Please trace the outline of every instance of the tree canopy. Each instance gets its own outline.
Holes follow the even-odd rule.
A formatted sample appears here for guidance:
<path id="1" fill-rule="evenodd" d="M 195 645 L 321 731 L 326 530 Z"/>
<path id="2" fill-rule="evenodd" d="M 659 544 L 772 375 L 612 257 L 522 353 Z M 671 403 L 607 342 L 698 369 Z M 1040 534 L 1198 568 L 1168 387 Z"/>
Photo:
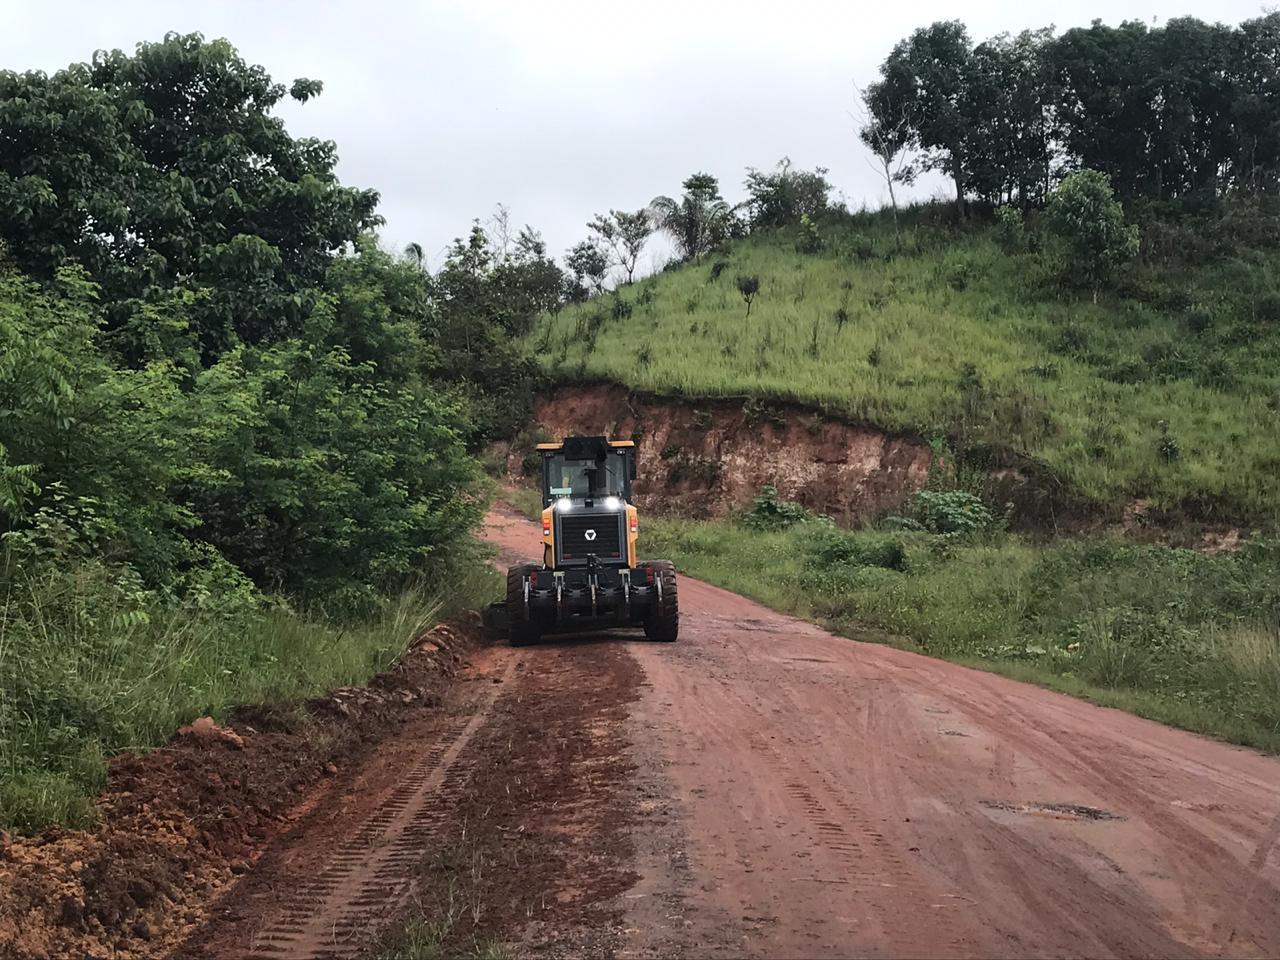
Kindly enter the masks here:
<path id="1" fill-rule="evenodd" d="M 301 78 L 288 87 L 243 60 L 227 41 L 172 33 L 157 43 L 141 43 L 133 54 L 99 51 L 90 63 L 75 64 L 53 74 L 0 72 L 0 236 L 14 262 L 25 272 L 47 281 L 63 265 L 75 260 L 102 289 L 109 328 L 128 330 L 145 303 L 176 287 L 198 293 L 190 309 L 191 328 L 206 361 L 239 342 L 258 343 L 297 333 L 315 302 L 333 254 L 379 223 L 376 192 L 342 186 L 334 173 L 337 152 L 333 142 L 292 137 L 272 110 L 286 95 L 304 101 L 321 93 L 321 83 Z M 135 359 L 140 346 L 122 335 Z"/>
<path id="2" fill-rule="evenodd" d="M 701 172 L 692 175 L 683 182 L 684 195 L 678 200 L 665 196 L 656 197 L 650 204 L 655 224 L 670 236 L 682 258 L 696 260 L 724 242 L 732 233 L 733 210 L 721 195 L 717 177 Z"/>
<path id="3" fill-rule="evenodd" d="M 519 426 L 530 403 L 534 370 L 513 342 L 539 313 L 562 302 L 564 275 L 531 228 L 499 250 L 479 227 L 455 245 L 436 276 L 424 269 L 421 248 L 397 257 L 378 247 L 376 193 L 339 182 L 334 143 L 291 136 L 273 110 L 286 95 L 304 101 L 322 93 L 319 80 L 278 84 L 224 40 L 172 34 L 128 54 L 112 50 L 53 74 L 0 72 L 0 537 L 26 564 L 104 557 L 148 589 L 181 596 L 202 575 L 341 609 L 368 607 L 463 541 L 479 516 L 471 447 Z"/>
<path id="4" fill-rule="evenodd" d="M 898 178 L 909 181 L 922 170 L 939 169 L 952 180 L 960 207 L 970 197 L 993 203 L 1043 204 L 1057 179 L 1070 170 L 1087 167 L 1106 173 L 1120 198 L 1161 200 L 1280 190 L 1280 14 L 1271 13 L 1233 27 L 1183 16 L 1156 28 L 1134 20 L 1112 27 L 1099 22 L 1055 36 L 1050 28 L 994 37 L 975 46 L 960 21 L 939 22 L 915 31 L 895 46 L 881 66 L 879 78 L 863 93 L 869 116 L 862 138 L 880 155 L 911 151 L 915 162 L 905 165 Z"/>

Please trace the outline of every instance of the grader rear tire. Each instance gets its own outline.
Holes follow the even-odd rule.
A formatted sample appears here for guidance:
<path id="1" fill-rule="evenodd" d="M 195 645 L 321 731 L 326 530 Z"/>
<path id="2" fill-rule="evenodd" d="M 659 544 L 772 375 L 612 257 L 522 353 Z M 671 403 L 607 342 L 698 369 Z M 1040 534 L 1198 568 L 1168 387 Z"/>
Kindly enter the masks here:
<path id="1" fill-rule="evenodd" d="M 655 582 L 661 586 L 660 598 L 644 621 L 645 635 L 652 640 L 662 642 L 674 642 L 678 639 L 679 623 L 677 580 L 674 564 L 669 561 L 659 560 L 640 563 L 640 567 L 654 570 Z"/>
<path id="2" fill-rule="evenodd" d="M 509 568 L 507 578 L 506 604 L 510 645 L 514 647 L 530 645 L 539 641 L 541 637 L 541 629 L 535 618 L 526 621 L 526 614 L 524 598 L 524 581 L 532 572 L 542 569 L 536 564 L 520 564 Z"/>

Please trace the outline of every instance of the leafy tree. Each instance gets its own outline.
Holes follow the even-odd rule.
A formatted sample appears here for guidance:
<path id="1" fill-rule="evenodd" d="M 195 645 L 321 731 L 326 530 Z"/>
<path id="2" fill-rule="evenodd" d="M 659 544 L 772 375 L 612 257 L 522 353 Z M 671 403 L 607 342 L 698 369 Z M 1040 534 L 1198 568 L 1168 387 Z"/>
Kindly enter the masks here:
<path id="1" fill-rule="evenodd" d="M 525 228 L 514 257 L 500 262 L 484 229 L 475 222 L 467 239 L 456 239 L 430 286 L 431 310 L 423 315 L 424 340 L 432 347 L 432 378 L 454 386 L 466 396 L 473 412 L 469 441 L 474 445 L 508 435 L 522 424 L 531 408 L 537 375 L 535 364 L 521 353 L 512 335 L 527 331 L 540 310 L 548 308 L 550 299 L 559 297 L 563 284 L 557 267 L 550 283 L 544 246 L 534 232 Z"/>
<path id="2" fill-rule="evenodd" d="M 497 296 L 499 325 L 518 336 L 527 333 L 540 313 L 557 309 L 562 302 L 564 287 L 564 272 L 548 254 L 545 242 L 537 231 L 526 225 L 517 233 L 512 252 L 495 263 L 492 280 Z"/>
<path id="3" fill-rule="evenodd" d="M 874 121 L 888 127 L 904 115 L 910 118 L 910 145 L 921 150 L 920 169 L 941 169 L 953 180 L 958 210 L 963 216 L 968 179 L 966 140 L 969 130 L 965 107 L 971 50 L 967 29 L 958 21 L 945 21 L 917 30 L 896 45 L 880 69 L 881 77 L 871 104 Z M 908 178 L 915 173 L 915 167 L 905 172 Z M 878 113 L 892 107 L 892 113 Z"/>
<path id="4" fill-rule="evenodd" d="M 894 184 L 909 179 L 908 149 L 913 141 L 913 128 L 908 95 L 885 82 L 876 82 L 860 93 L 861 128 L 858 136 L 876 160 L 874 168 L 884 180 L 888 191 L 895 229 L 899 230 L 899 214 Z"/>
<path id="5" fill-rule="evenodd" d="M 615 264 L 625 272 L 627 285 L 632 283 L 640 254 L 654 229 L 652 217 L 649 210 L 643 209 L 631 213 L 612 209 L 608 215 L 598 215 L 587 225 L 596 235 L 612 249 Z"/>
<path id="6" fill-rule="evenodd" d="M 1015 202 L 1024 208 L 1043 202 L 1062 170 L 1085 168 L 1106 172 L 1120 197 L 1215 202 L 1232 191 L 1255 194 L 1280 189 L 1280 13 L 1271 13 L 1233 28 L 1183 16 L 1156 28 L 1133 20 L 1112 28 L 1098 21 L 1055 38 L 1050 28 L 995 37 L 971 48 L 962 23 L 940 22 L 915 32 L 895 46 L 863 98 L 868 111 L 861 135 L 877 156 L 891 191 L 895 182 L 911 182 L 922 170 L 941 169 L 954 180 L 958 206 L 971 195 L 994 205 Z M 892 159 L 919 150 L 921 155 L 891 171 Z"/>
<path id="7" fill-rule="evenodd" d="M 1051 164 L 1053 147 L 1052 102 L 1044 50 L 1051 41 L 1051 30 L 1025 31 L 1013 38 L 1003 34 L 976 46 L 967 64 L 962 107 L 966 125 L 967 189 L 991 204 L 1019 201 L 1023 206 L 1043 202 L 1051 186 Z"/>
<path id="8" fill-rule="evenodd" d="M 792 169 L 792 161 L 784 156 L 773 171 L 767 173 L 749 167 L 745 184 L 749 197 L 747 204 L 752 228 L 782 227 L 800 222 L 802 217 L 817 219 L 827 212 L 831 185 L 826 179 L 827 169 L 820 167 L 811 172 Z"/>
<path id="9" fill-rule="evenodd" d="M 133 56 L 112 50 L 53 74 L 2 72 L 0 80 L 0 235 L 19 267 L 45 281 L 70 259 L 82 263 L 102 289 L 110 328 L 119 328 L 155 295 L 177 287 L 201 293 L 191 309 L 191 327 L 207 360 L 239 341 L 258 343 L 295 334 L 313 306 L 334 252 L 377 223 L 376 192 L 343 187 L 335 177 L 336 150 L 332 142 L 292 138 L 272 109 L 290 92 L 259 67 L 248 65 L 225 40 L 206 41 L 198 34 L 168 34 L 162 42 L 140 44 Z M 292 96 L 304 101 L 320 93 L 320 83 L 301 79 L 292 85 Z"/>
<path id="10" fill-rule="evenodd" d="M 1051 195 L 1047 208 L 1047 223 L 1058 241 L 1064 277 L 1081 282 L 1092 289 L 1095 302 L 1102 286 L 1111 280 L 1122 265 L 1136 256 L 1139 246 L 1139 232 L 1135 225 L 1126 225 L 1123 208 L 1115 198 L 1108 177 L 1099 171 L 1081 170 L 1067 176 Z"/>
<path id="11" fill-rule="evenodd" d="M 1055 108 L 1065 149 L 1081 166 L 1104 172 L 1123 197 L 1140 194 L 1151 170 L 1146 157 L 1155 120 L 1148 88 L 1147 26 L 1140 22 L 1127 22 L 1112 28 L 1096 20 L 1090 27 L 1068 30 L 1048 51 L 1058 96 Z"/>
<path id="12" fill-rule="evenodd" d="M 565 263 L 578 289 L 584 289 L 587 282 L 597 295 L 603 292 L 610 264 L 608 253 L 598 240 L 585 240 L 575 245 L 566 255 Z"/>
<path id="13" fill-rule="evenodd" d="M 1220 24 L 1206 24 L 1192 17 L 1170 19 L 1162 29 L 1149 31 L 1147 40 L 1149 62 L 1147 91 L 1153 111 L 1148 162 L 1154 175 L 1148 180 L 1147 192 L 1157 199 L 1216 190 L 1223 162 L 1232 159 L 1235 136 L 1230 113 L 1236 95 L 1229 74 L 1233 54 L 1232 30 Z"/>
<path id="14" fill-rule="evenodd" d="M 1280 181 L 1280 80 L 1280 13 L 1274 13 L 1242 23 L 1232 39 L 1228 70 L 1234 87 L 1231 109 L 1231 119 L 1235 134 L 1231 159 L 1237 186 L 1255 195 Z"/>
<path id="15" fill-rule="evenodd" d="M 720 194 L 718 181 L 714 176 L 704 173 L 696 173 L 683 182 L 684 193 L 680 201 L 664 196 L 656 197 L 650 204 L 654 223 L 671 237 L 683 260 L 696 260 L 722 244 L 729 238 L 734 229 L 732 209 Z"/>

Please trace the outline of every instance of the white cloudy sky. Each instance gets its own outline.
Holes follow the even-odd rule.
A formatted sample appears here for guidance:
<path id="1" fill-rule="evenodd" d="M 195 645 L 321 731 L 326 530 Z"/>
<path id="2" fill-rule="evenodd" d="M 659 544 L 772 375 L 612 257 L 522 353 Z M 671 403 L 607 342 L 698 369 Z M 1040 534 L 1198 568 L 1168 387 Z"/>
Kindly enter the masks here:
<path id="1" fill-rule="evenodd" d="M 717 174 L 729 199 L 739 199 L 745 166 L 768 167 L 785 154 L 804 167 L 822 165 L 851 206 L 881 203 L 883 189 L 864 157 L 853 130 L 854 82 L 868 82 L 894 41 L 935 19 L 961 18 L 975 38 L 1053 24 L 1061 30 L 1093 20 L 1161 20 L 1188 14 L 1231 23 L 1261 14 L 1257 0 L 1110 0 L 947 3 L 930 0 L 907 4 L 782 0 L 772 3 L 697 0 L 465 2 L 282 0 L 51 2 L 0 0 L 0 68 L 54 70 L 104 47 L 127 49 L 172 30 L 228 37 L 248 60 L 264 65 L 278 81 L 303 76 L 324 80 L 325 93 L 315 101 L 283 108 L 292 132 L 336 140 L 343 182 L 380 190 L 388 245 L 419 241 L 436 264 L 445 245 L 500 201 L 543 232 L 554 253 L 583 238 L 587 218 L 610 207 L 639 208 L 657 194 L 678 192 L 680 180 L 697 169 Z"/>

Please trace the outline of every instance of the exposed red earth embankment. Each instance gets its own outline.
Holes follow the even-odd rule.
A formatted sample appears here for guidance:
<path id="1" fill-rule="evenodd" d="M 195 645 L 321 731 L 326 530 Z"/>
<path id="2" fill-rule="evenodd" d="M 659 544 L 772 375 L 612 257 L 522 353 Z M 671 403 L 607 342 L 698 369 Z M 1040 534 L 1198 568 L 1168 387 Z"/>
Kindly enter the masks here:
<path id="1" fill-rule="evenodd" d="M 745 506 L 767 485 L 775 485 L 782 497 L 847 523 L 871 520 L 902 506 L 926 482 L 932 455 L 929 445 L 919 437 L 851 422 L 796 405 L 747 399 L 682 399 L 651 396 L 613 384 L 560 385 L 543 396 L 535 407 L 534 420 L 549 436 L 600 435 L 639 441 L 636 499 L 643 508 L 695 518 L 727 515 Z M 992 464 L 989 495 L 993 503 L 1008 504 L 1014 525 L 1038 529 L 1080 528 L 1097 524 L 1104 512 L 1073 497 L 1042 466 L 1008 455 L 1002 464 Z M 511 452 L 508 468 L 519 473 L 521 451 Z"/>

